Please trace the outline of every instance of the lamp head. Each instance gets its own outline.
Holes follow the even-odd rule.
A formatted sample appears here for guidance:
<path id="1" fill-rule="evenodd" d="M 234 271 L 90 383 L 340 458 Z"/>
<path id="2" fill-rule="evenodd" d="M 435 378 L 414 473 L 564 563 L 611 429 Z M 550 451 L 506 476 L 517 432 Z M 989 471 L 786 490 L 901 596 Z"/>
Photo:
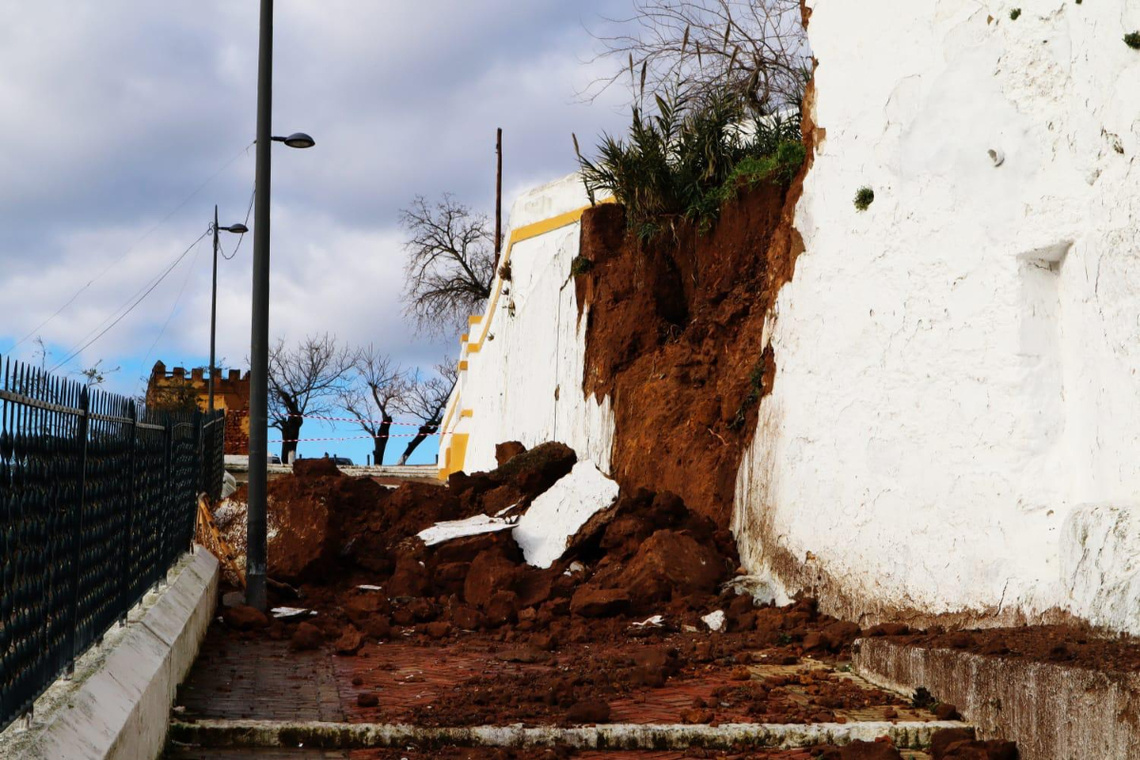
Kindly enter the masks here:
<path id="1" fill-rule="evenodd" d="M 315 141 L 309 134 L 298 132 L 285 137 L 272 137 L 272 140 L 282 142 L 287 146 L 292 148 L 305 149 L 315 146 Z"/>
<path id="2" fill-rule="evenodd" d="M 244 234 L 248 232 L 248 228 L 244 224 L 240 223 L 235 224 L 227 227 L 219 227 L 220 230 L 222 230 L 237 234 Z"/>

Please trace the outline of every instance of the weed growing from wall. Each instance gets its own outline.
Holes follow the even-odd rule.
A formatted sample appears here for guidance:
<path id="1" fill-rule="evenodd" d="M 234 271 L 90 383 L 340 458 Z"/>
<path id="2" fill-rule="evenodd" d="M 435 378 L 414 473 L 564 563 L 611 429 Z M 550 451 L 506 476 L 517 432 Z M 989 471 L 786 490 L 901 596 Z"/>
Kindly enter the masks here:
<path id="1" fill-rule="evenodd" d="M 874 201 L 875 197 L 874 191 L 870 187 L 864 186 L 857 191 L 854 201 L 854 205 L 857 210 L 861 212 L 867 210 Z"/>
<path id="2" fill-rule="evenodd" d="M 576 277 L 587 273 L 592 270 L 594 265 L 593 260 L 580 254 L 573 259 L 571 266 L 571 274 Z"/>
<path id="3" fill-rule="evenodd" d="M 1123 39 L 1124 41 L 1130 48 L 1140 50 L 1140 31 L 1139 31 L 1126 34 Z"/>
<path id="4" fill-rule="evenodd" d="M 1011 20 L 1015 21 L 1021 16 L 1022 12 L 1021 8 L 1016 8 L 1010 11 L 1010 17 Z"/>

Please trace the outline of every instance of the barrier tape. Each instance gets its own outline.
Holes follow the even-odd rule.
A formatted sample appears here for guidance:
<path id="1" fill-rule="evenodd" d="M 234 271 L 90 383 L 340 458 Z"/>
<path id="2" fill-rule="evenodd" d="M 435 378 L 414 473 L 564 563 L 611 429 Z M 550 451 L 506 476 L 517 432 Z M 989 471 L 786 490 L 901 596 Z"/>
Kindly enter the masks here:
<path id="1" fill-rule="evenodd" d="M 363 436 L 339 437 L 315 438 L 293 439 L 281 439 L 266 441 L 270 444 L 308 442 L 329 442 L 359 440 L 374 440 L 377 438 L 387 438 L 416 437 L 420 433 L 411 433 L 407 434 L 395 434 L 384 436 L 371 436 L 367 435 Z M 448 435 L 455 434 L 451 432 L 438 432 L 424 433 L 425 437 Z"/>
<path id="2" fill-rule="evenodd" d="M 289 414 L 288 417 L 331 422 L 371 423 L 376 424 L 383 424 L 386 422 L 381 419 L 375 419 L 351 417 L 332 417 L 311 415 L 293 414 Z M 420 427 L 419 423 L 402 423 L 393 421 L 387 424 L 396 427 Z M 239 410 L 232 410 L 227 413 L 237 416 L 248 416 L 248 410 L 243 409 Z"/>

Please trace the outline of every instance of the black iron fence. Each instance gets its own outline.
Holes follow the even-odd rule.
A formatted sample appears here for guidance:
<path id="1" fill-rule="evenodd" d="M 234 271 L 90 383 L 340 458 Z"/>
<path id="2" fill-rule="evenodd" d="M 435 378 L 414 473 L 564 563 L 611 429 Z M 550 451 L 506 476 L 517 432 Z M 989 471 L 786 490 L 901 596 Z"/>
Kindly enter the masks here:
<path id="1" fill-rule="evenodd" d="M 199 493 L 220 497 L 223 472 L 223 413 L 161 413 L 148 410 L 134 400 L 90 389 L 10 360 L 0 363 L 0 729 L 31 709 L 33 702 L 57 677 L 73 668 L 75 659 L 127 614 L 152 586 L 165 578 L 168 568 L 192 546 Z"/>

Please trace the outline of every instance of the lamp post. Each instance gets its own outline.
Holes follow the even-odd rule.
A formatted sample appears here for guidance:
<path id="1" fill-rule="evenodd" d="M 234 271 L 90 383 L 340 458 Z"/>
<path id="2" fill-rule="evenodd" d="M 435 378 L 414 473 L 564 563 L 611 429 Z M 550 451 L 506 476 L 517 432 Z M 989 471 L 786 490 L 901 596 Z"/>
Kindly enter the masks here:
<path id="1" fill-rule="evenodd" d="M 248 504 L 247 511 L 247 604 L 262 611 L 266 610 L 267 533 L 268 377 L 269 311 L 271 143 L 275 141 L 297 148 L 310 148 L 316 143 L 303 132 L 280 138 L 272 136 L 271 127 L 272 108 L 273 0 L 261 0 L 260 12 L 256 144 L 255 197 L 250 373 Z"/>
<path id="2" fill-rule="evenodd" d="M 215 362 L 216 328 L 217 285 L 219 242 L 219 231 L 223 230 L 237 234 L 244 234 L 249 231 L 245 225 L 240 223 L 231 225 L 227 227 L 220 227 L 218 220 L 218 208 L 215 204 L 213 231 L 213 267 L 210 336 L 210 350 L 208 388 L 208 411 L 212 413 L 215 408 L 214 398 L 216 369 Z"/>

